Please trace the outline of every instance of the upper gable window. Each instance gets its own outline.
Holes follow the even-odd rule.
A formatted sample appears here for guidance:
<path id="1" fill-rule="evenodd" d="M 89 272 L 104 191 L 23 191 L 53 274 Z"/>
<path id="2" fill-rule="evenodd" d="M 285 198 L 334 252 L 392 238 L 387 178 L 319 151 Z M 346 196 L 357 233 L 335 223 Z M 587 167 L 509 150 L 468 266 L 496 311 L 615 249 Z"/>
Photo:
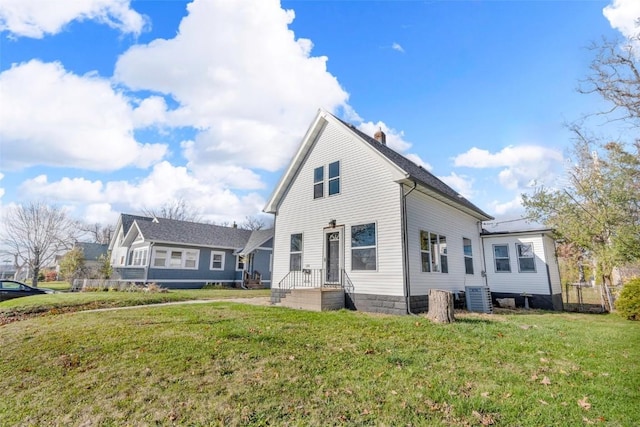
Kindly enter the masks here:
<path id="1" fill-rule="evenodd" d="M 314 169 L 314 199 L 321 198 L 324 196 L 324 166 L 321 166 Z"/>
<path id="2" fill-rule="evenodd" d="M 337 161 L 329 164 L 329 175 L 328 192 L 330 196 L 336 194 L 340 194 L 340 163 L 341 162 Z"/>
<path id="3" fill-rule="evenodd" d="M 325 166 L 319 166 L 314 169 L 313 194 L 314 199 L 317 199 L 325 197 L 325 179 L 327 182 L 328 192 L 328 196 L 340 194 L 340 161 L 335 161 L 326 166 L 328 177 L 325 176 Z"/>

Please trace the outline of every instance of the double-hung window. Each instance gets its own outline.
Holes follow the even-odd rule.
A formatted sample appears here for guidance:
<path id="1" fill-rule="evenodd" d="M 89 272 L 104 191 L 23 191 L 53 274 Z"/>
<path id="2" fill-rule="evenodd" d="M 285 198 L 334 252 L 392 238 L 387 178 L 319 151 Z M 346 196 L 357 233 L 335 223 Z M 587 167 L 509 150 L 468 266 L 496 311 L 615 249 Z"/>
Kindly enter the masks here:
<path id="1" fill-rule="evenodd" d="M 153 255 L 152 266 L 159 268 L 184 269 L 197 269 L 198 267 L 199 250 L 180 249 L 170 248 L 154 248 Z"/>
<path id="2" fill-rule="evenodd" d="M 368 223 L 370 224 L 356 225 L 351 227 L 351 241 L 352 263 L 352 270 L 377 270 L 377 257 L 376 253 L 377 249 L 376 232 L 376 223 Z"/>
<path id="3" fill-rule="evenodd" d="M 132 257 L 130 264 L 130 265 L 139 266 L 145 266 L 147 262 L 147 257 L 148 249 L 146 248 L 139 248 L 133 250 Z"/>
<path id="4" fill-rule="evenodd" d="M 533 244 L 529 243 L 516 243 L 516 251 L 518 259 L 519 272 L 536 272 L 535 263 L 535 259 L 533 249 Z"/>
<path id="5" fill-rule="evenodd" d="M 243 271 L 245 267 L 245 258 L 244 256 L 236 255 L 236 271 Z"/>
<path id="6" fill-rule="evenodd" d="M 327 192 L 328 196 L 339 194 L 341 190 L 340 181 L 340 161 L 336 161 L 329 164 L 327 168 L 328 175 L 327 184 L 328 190 Z M 313 198 L 317 199 L 325 197 L 325 166 L 320 166 L 315 168 L 314 167 L 313 180 Z"/>
<path id="7" fill-rule="evenodd" d="M 210 269 L 216 271 L 224 270 L 225 252 L 219 251 L 212 251 L 211 256 L 211 262 Z"/>
<path id="8" fill-rule="evenodd" d="M 495 272 L 511 272 L 508 245 L 504 244 L 497 244 L 493 245 L 495 268 Z"/>
<path id="9" fill-rule="evenodd" d="M 472 244 L 471 240 L 467 238 L 463 238 L 463 250 L 465 269 L 465 273 L 470 275 L 474 275 L 473 263 Z"/>
<path id="10" fill-rule="evenodd" d="M 314 185 L 313 189 L 314 199 L 322 198 L 324 195 L 324 166 L 321 166 L 314 169 Z"/>
<path id="11" fill-rule="evenodd" d="M 292 234 L 290 238 L 290 271 L 301 271 L 302 267 L 302 252 L 303 246 L 302 233 Z"/>
<path id="12" fill-rule="evenodd" d="M 329 196 L 340 193 L 340 163 L 341 162 L 337 161 L 329 164 L 329 169 L 328 192 Z"/>
<path id="13" fill-rule="evenodd" d="M 423 272 L 435 272 L 448 273 L 448 260 L 447 241 L 446 236 L 440 235 L 436 233 L 420 230 L 420 237 L 421 266 Z"/>

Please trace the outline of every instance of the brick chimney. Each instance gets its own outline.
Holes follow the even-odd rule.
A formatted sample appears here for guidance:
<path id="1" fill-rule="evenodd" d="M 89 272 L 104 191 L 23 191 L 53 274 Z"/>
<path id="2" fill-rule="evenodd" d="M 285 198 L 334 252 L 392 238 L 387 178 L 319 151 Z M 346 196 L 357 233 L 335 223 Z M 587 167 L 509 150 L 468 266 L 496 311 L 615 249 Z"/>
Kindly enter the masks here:
<path id="1" fill-rule="evenodd" d="M 374 134 L 374 138 L 379 142 L 384 145 L 386 145 L 386 135 L 382 130 L 380 127 L 379 130 Z"/>

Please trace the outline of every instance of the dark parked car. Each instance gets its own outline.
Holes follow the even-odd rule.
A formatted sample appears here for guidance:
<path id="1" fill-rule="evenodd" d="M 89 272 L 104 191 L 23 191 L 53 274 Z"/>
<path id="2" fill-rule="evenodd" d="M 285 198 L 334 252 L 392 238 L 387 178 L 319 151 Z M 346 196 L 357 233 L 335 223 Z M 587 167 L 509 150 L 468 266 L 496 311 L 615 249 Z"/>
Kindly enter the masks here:
<path id="1" fill-rule="evenodd" d="M 20 282 L 11 280 L 6 280 L 2 279 L 0 282 L 0 301 L 3 301 L 15 298 L 43 294 L 48 294 L 56 292 L 52 289 L 42 288 L 38 288 L 32 287 Z"/>

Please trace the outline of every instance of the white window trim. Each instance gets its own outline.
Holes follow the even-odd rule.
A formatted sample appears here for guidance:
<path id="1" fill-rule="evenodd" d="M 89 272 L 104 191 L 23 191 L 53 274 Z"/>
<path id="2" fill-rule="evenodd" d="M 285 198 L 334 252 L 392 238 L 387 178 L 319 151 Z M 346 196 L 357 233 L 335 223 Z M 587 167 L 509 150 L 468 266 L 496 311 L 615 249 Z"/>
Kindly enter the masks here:
<path id="1" fill-rule="evenodd" d="M 142 248 L 136 248 L 132 250 L 132 257 L 131 261 L 130 266 L 142 267 L 147 265 L 148 257 L 148 250 L 147 246 Z M 139 263 L 135 262 L 139 261 Z"/>
<path id="2" fill-rule="evenodd" d="M 211 271 L 224 271 L 226 253 L 223 251 L 212 251 L 211 254 L 209 267 Z M 220 268 L 214 268 L 213 265 L 214 259 L 214 255 L 221 255 Z"/>
<path id="3" fill-rule="evenodd" d="M 505 273 L 508 274 L 512 272 L 511 269 L 510 257 L 509 250 L 509 245 L 507 244 L 493 244 L 492 247 L 494 263 L 494 271 L 499 274 Z M 497 247 L 498 246 L 503 246 L 507 248 L 507 257 L 499 258 L 496 257 L 495 251 L 495 247 Z M 508 261 L 509 270 L 507 271 L 498 270 L 497 265 L 497 260 L 499 259 L 507 259 Z"/>
<path id="4" fill-rule="evenodd" d="M 151 263 L 151 268 L 164 269 L 172 269 L 195 270 L 199 269 L 199 257 L 200 251 L 196 249 L 178 248 L 170 247 L 154 247 L 153 252 Z M 164 251 L 166 254 L 164 265 L 162 266 L 155 265 L 157 251 Z M 172 266 L 171 264 L 172 254 L 175 252 L 181 252 L 181 262 L 180 266 Z M 186 267 L 187 253 L 191 253 L 194 254 L 195 266 L 193 267 Z"/>
<path id="5" fill-rule="evenodd" d="M 304 240 L 304 233 L 291 233 L 289 236 L 289 271 L 301 271 L 303 268 L 303 262 Z M 300 251 L 292 251 L 291 248 L 291 239 L 293 235 L 301 235 L 300 244 L 301 242 L 300 247 L 301 245 Z M 300 270 L 291 270 L 291 256 L 295 254 L 299 254 L 300 256 Z"/>
<path id="6" fill-rule="evenodd" d="M 379 231 L 377 221 L 371 221 L 367 222 L 364 222 L 352 225 L 349 229 L 349 239 L 351 270 L 353 272 L 377 272 L 379 267 L 379 258 L 377 250 L 378 245 Z M 375 231 L 375 244 L 367 246 L 353 246 L 352 239 L 353 227 L 361 226 L 373 224 Z M 370 270 L 364 269 L 354 269 L 353 262 L 353 251 L 356 250 L 366 249 L 370 249 L 373 248 L 375 252 L 375 256 L 376 264 L 375 269 Z"/>
<path id="7" fill-rule="evenodd" d="M 433 273 L 444 274 L 448 274 L 449 265 L 448 260 L 449 256 L 448 249 L 448 240 L 446 236 L 435 232 L 421 229 L 419 235 L 420 262 L 421 268 L 421 272 L 429 274 Z M 422 264 L 422 253 L 428 253 L 429 255 L 430 271 L 424 271 Z M 422 233 L 426 233 L 429 241 L 428 250 L 422 249 Z M 447 264 L 447 272 L 442 272 L 442 257 L 446 258 Z M 435 254 L 431 242 L 432 235 L 436 237 L 436 249 Z M 441 248 L 441 238 L 445 238 L 443 244 L 445 248 Z M 435 256 L 436 259 L 435 266 L 433 261 Z M 442 253 L 442 249 L 444 249 L 444 253 Z"/>
<path id="8" fill-rule="evenodd" d="M 243 266 L 241 269 L 239 266 L 242 256 L 238 255 L 236 255 L 236 265 L 235 267 L 236 271 L 244 271 L 246 266 L 246 258 L 243 262 Z"/>
<path id="9" fill-rule="evenodd" d="M 465 274 L 468 275 L 473 275 L 475 274 L 475 270 L 473 262 L 473 243 L 472 239 L 464 237 L 463 238 L 463 258 L 465 270 Z M 465 240 L 468 240 L 470 244 L 471 253 L 472 254 L 468 255 L 465 253 L 465 243 L 464 245 Z M 467 258 L 471 259 L 471 267 L 472 271 L 471 273 L 467 273 L 466 268 L 466 260 Z"/>
<path id="10" fill-rule="evenodd" d="M 327 165 L 327 196 L 329 197 L 336 196 L 340 194 L 342 189 L 341 184 L 341 164 L 340 159 L 336 161 L 332 162 Z M 330 177 L 330 165 L 335 163 L 339 164 L 338 165 L 338 175 L 334 177 Z M 331 194 L 330 192 L 331 182 L 337 180 L 338 182 L 339 191 L 335 193 Z"/>
<path id="11" fill-rule="evenodd" d="M 518 273 L 537 273 L 536 265 L 534 248 L 534 244 L 531 242 L 518 242 L 515 244 L 516 248 L 516 256 L 518 260 Z M 523 271 L 521 267 L 521 259 L 524 258 L 529 259 L 529 258 L 533 259 L 533 270 L 527 270 Z M 531 257 L 520 257 L 519 255 L 520 251 L 518 247 L 527 245 L 531 248 Z"/>

